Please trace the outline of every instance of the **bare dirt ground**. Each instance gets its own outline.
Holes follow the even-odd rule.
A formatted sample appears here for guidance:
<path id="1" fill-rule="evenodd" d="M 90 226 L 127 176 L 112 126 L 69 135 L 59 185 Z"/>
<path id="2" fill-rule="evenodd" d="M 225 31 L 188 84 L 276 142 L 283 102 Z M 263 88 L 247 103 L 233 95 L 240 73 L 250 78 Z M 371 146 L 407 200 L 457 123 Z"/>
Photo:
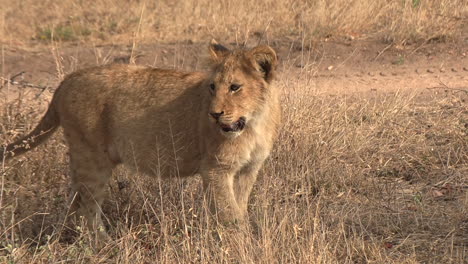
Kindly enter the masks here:
<path id="1" fill-rule="evenodd" d="M 468 71 L 468 50 L 465 45 L 436 43 L 401 47 L 370 41 L 324 41 L 303 46 L 300 42 L 283 40 L 269 43 L 276 50 L 283 63 L 280 67 L 296 74 L 307 74 L 313 76 L 318 90 L 323 92 L 350 93 L 358 91 L 412 89 L 439 87 L 441 82 L 451 87 L 466 86 Z M 2 77 L 10 77 L 21 72 L 26 72 L 21 78 L 31 83 L 53 87 L 57 86 L 59 82 L 57 75 L 70 72 L 80 68 L 109 63 L 128 63 L 133 55 L 137 64 L 193 70 L 203 69 L 203 61 L 206 49 L 206 43 L 190 44 L 148 45 L 139 46 L 132 52 L 132 46 L 97 46 L 93 47 L 71 46 L 56 48 L 37 47 L 25 50 L 4 46 L 2 53 Z"/>
<path id="2" fill-rule="evenodd" d="M 341 39 L 317 42 L 306 45 L 297 41 L 281 40 L 268 43 L 277 51 L 281 61 L 277 83 L 283 88 L 286 125 L 279 149 L 274 153 L 262 175 L 284 172 L 277 160 L 288 160 L 280 151 L 286 149 L 294 151 L 294 144 L 312 144 L 317 154 L 305 151 L 307 172 L 299 165 L 297 171 L 313 176 L 311 185 L 299 186 L 305 181 L 295 177 L 272 183 L 264 175 L 255 188 L 259 198 L 268 190 L 277 195 L 274 201 L 291 206 L 314 208 L 307 212 L 316 217 L 324 215 L 324 240 L 331 241 L 333 236 L 325 237 L 326 233 L 342 225 L 349 225 L 343 240 L 337 235 L 336 239 L 349 246 L 345 251 L 328 244 L 333 257 L 318 260 L 318 255 L 309 258 L 299 247 L 288 256 L 277 253 L 267 253 L 284 261 L 349 262 L 357 263 L 387 261 L 414 263 L 468 262 L 468 166 L 466 156 L 468 140 L 468 44 L 432 43 L 401 47 L 373 41 L 355 41 Z M 203 70 L 207 43 L 177 43 L 171 44 L 138 45 L 132 52 L 132 46 L 101 46 L 89 47 L 66 45 L 55 48 L 41 46 L 25 49 L 3 46 L 1 56 L 1 76 L 22 83 L 28 83 L 43 87 L 25 87 L 4 83 L 0 91 L 2 115 L 2 139 L 6 141 L 31 129 L 45 110 L 53 92 L 63 75 L 79 68 L 109 63 L 128 63 L 134 59 L 137 64 L 192 70 Z M 61 214 L 67 207 L 67 164 L 64 145 L 62 137 L 56 136 L 34 156 L 25 156 L 6 167 L 5 186 L 0 206 L 12 210 L 14 214 L 3 214 L 0 220 L 12 227 L 0 235 L 15 241 L 42 241 L 41 232 L 56 224 L 57 218 L 48 215 Z M 359 118 L 359 127 L 340 130 L 350 138 L 338 133 L 332 138 L 336 130 L 315 130 L 310 123 L 320 128 L 332 120 L 320 120 L 320 107 L 309 116 L 300 116 L 310 124 L 301 137 L 288 137 L 290 127 L 299 127 L 294 120 L 301 112 L 287 103 L 295 98 L 314 101 L 314 106 L 323 105 L 323 111 L 334 112 L 337 108 L 345 120 Z M 404 107 L 384 108 L 397 117 L 380 124 L 367 107 L 370 103 L 377 112 L 380 105 L 393 105 L 390 98 L 400 98 Z M 411 157 L 411 149 L 433 143 L 439 154 L 427 154 L 427 160 L 438 159 L 430 167 L 423 157 Z M 408 137 L 393 137 L 387 147 L 374 145 L 384 141 L 366 140 L 366 131 L 376 129 L 375 135 L 385 137 L 391 130 Z M 128 201 L 115 193 L 111 195 L 114 207 L 110 206 L 109 217 L 115 221 L 125 213 L 120 211 Z M 343 174 L 359 175 L 352 179 L 341 178 L 333 168 L 319 167 L 332 164 L 319 159 L 321 154 L 334 157 Z M 296 235 L 295 243 L 309 230 L 306 219 L 287 231 Z M 461 132 L 446 131 L 454 137 L 444 137 L 443 122 L 454 119 Z M 114 187 L 119 193 L 129 181 L 118 176 Z M 269 205 L 254 198 L 254 208 Z M 345 146 L 326 152 L 332 143 Z M 408 160 L 393 165 L 399 154 Z M 366 249 L 355 236 L 372 245 Z M 319 175 L 334 174 L 333 178 L 320 179 Z M 297 88 L 292 80 L 301 80 L 301 88 Z M 407 119 L 398 119 L 402 108 Z M 323 138 L 322 142 L 312 143 L 318 135 Z M 339 202 L 344 198 L 355 207 Z M 317 247 L 325 252 L 325 247 L 320 243 Z M 356 138 L 356 145 L 346 142 Z M 49 167 L 49 160 L 59 165 Z M 293 254 L 300 254 L 302 258 L 294 259 Z M 373 154 L 372 145 L 380 149 Z M 53 180 L 48 179 L 47 174 L 55 175 Z M 443 112 L 430 112 L 436 107 Z M 350 156 L 348 163 L 341 160 Z M 34 165 L 25 165 L 35 159 Z M 304 142 L 294 142 L 299 138 Z M 380 222 L 384 227 L 377 227 Z"/>

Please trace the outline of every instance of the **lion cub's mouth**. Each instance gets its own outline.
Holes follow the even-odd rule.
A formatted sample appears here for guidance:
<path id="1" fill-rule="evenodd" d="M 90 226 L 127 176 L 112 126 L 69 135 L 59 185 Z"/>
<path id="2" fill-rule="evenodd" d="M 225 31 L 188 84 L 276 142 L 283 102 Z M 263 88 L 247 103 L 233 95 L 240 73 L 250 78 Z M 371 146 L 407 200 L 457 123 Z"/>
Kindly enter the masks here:
<path id="1" fill-rule="evenodd" d="M 235 122 L 230 124 L 226 124 L 220 123 L 219 124 L 223 132 L 239 132 L 243 130 L 245 126 L 246 122 L 246 121 L 245 117 L 241 117 Z"/>

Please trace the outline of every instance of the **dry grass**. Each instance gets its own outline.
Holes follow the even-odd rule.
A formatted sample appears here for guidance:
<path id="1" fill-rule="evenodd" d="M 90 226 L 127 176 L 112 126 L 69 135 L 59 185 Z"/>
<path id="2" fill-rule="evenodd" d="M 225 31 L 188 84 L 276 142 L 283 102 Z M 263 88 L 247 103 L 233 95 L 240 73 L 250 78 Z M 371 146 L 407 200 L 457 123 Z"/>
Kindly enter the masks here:
<path id="1" fill-rule="evenodd" d="M 289 73 L 285 66 L 277 84 L 284 90 L 285 123 L 276 148 L 262 171 L 252 199 L 250 213 L 253 228 L 245 232 L 223 228 L 214 224 L 205 210 L 199 179 L 165 182 L 135 175 L 121 168 L 110 185 L 110 198 L 104 207 L 114 240 L 96 255 L 86 236 L 74 235 L 75 231 L 67 230 L 61 233 L 62 213 L 67 210 L 67 158 L 61 135 L 56 136 L 46 144 L 3 169 L 0 203 L 0 260 L 11 263 L 74 262 L 106 262 L 150 263 L 157 260 L 161 263 L 368 263 L 462 263 L 468 259 L 467 218 L 468 198 L 466 194 L 468 166 L 467 119 L 466 94 L 449 92 L 440 98 L 428 92 L 422 97 L 416 93 L 380 93 L 345 96 L 332 96 L 318 93 L 307 74 L 300 78 Z M 4 106 L 2 118 L 2 140 L 16 133 L 28 131 L 41 111 L 22 106 L 27 96 L 23 95 Z"/>
<path id="2" fill-rule="evenodd" d="M 28 43 L 31 39 L 48 41 L 52 38 L 65 41 L 108 42 L 127 43 L 134 38 L 145 42 L 198 41 L 215 37 L 222 40 L 243 41 L 249 38 L 261 37 L 271 39 L 300 36 L 312 39 L 334 36 L 340 36 L 364 38 L 375 36 L 383 40 L 401 43 L 428 40 L 460 39 L 463 28 L 467 26 L 468 6 L 465 0 L 442 0 L 438 1 L 408 0 L 395 1 L 381 0 L 373 1 L 369 0 L 297 1 L 289 0 L 279 1 L 273 0 L 251 1 L 244 0 L 236 1 L 119 1 L 111 0 L 89 1 L 39 1 L 28 0 L 22 1 L 0 0 L 0 39 L 8 43 Z"/>
<path id="3" fill-rule="evenodd" d="M 109 187 L 109 199 L 103 207 L 114 240 L 97 253 L 93 250 L 85 234 L 62 227 L 63 216 L 68 209 L 68 159 L 62 135 L 58 133 L 44 145 L 15 160 L 0 165 L 0 263 L 54 263 L 58 262 L 129 263 L 411 263 L 468 263 L 468 120 L 467 93 L 456 91 L 437 94 L 430 92 L 377 92 L 332 96 L 316 88 L 313 76 L 315 64 L 303 65 L 304 73 L 299 76 L 294 62 L 284 61 L 277 84 L 283 91 L 284 125 L 276 147 L 261 172 L 250 203 L 251 228 L 245 232 L 217 226 L 206 212 L 199 178 L 165 182 L 134 174 L 122 168 L 117 171 Z M 176 5 L 170 1 L 148 2 L 104 0 L 96 3 L 89 1 L 22 1 L 0 0 L 0 38 L 2 42 L 30 44 L 31 38 L 49 43 L 50 38 L 88 43 L 177 42 L 206 40 L 212 36 L 240 43 L 263 37 L 270 41 L 291 37 L 320 38 L 335 35 L 358 37 L 377 36 L 381 39 L 401 43 L 434 39 L 459 39 L 467 16 L 468 6 L 464 0 L 413 1 L 256 1 L 185 1 Z M 2 87 L 0 118 L 0 142 L 6 142 L 30 130 L 42 114 L 51 95 L 46 92 L 38 98 L 35 90 L 7 86 Z M 58 80 L 69 70 L 62 65 L 56 54 Z"/>

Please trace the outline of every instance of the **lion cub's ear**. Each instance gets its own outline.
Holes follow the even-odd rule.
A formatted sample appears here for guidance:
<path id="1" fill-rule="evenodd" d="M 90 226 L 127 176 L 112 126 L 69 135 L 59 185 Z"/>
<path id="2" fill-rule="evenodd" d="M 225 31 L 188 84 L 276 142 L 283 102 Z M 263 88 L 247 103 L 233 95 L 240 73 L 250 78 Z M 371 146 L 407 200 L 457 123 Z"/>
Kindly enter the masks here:
<path id="1" fill-rule="evenodd" d="M 277 56 L 275 51 L 270 47 L 266 45 L 263 45 L 255 47 L 248 52 L 253 59 L 256 65 L 257 69 L 264 74 L 264 79 L 269 83 L 274 79 L 274 75 L 278 62 Z"/>
<path id="2" fill-rule="evenodd" d="M 209 50 L 211 57 L 212 62 L 216 63 L 220 63 L 229 53 L 231 51 L 225 47 L 217 42 L 216 40 L 212 39 L 209 45 Z"/>

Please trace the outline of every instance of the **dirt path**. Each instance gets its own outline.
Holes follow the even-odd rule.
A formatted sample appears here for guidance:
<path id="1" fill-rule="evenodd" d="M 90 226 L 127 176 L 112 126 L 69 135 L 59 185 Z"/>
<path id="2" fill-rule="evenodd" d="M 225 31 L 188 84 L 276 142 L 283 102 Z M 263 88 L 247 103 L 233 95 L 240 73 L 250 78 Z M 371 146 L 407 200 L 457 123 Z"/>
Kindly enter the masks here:
<path id="1" fill-rule="evenodd" d="M 363 41 L 349 42 L 323 42 L 304 47 L 298 43 L 282 41 L 270 44 L 277 50 L 282 63 L 280 71 L 283 78 L 300 75 L 312 79 L 318 91 L 337 94 L 367 91 L 380 91 L 404 89 L 446 88 L 451 89 L 468 89 L 468 46 L 452 44 L 431 44 L 401 48 L 380 43 Z M 38 48 L 26 51 L 6 46 L 3 52 L 1 69 L 1 76 L 8 78 L 22 72 L 26 73 L 17 79 L 44 86 L 55 87 L 63 75 L 79 68 L 114 62 L 121 63 L 128 63 L 132 54 L 131 47 L 119 46 L 86 47 L 78 46 L 69 46 L 58 49 Z M 133 53 L 136 63 L 158 67 L 170 67 L 191 70 L 203 69 L 205 45 L 201 44 L 141 45 Z"/>

